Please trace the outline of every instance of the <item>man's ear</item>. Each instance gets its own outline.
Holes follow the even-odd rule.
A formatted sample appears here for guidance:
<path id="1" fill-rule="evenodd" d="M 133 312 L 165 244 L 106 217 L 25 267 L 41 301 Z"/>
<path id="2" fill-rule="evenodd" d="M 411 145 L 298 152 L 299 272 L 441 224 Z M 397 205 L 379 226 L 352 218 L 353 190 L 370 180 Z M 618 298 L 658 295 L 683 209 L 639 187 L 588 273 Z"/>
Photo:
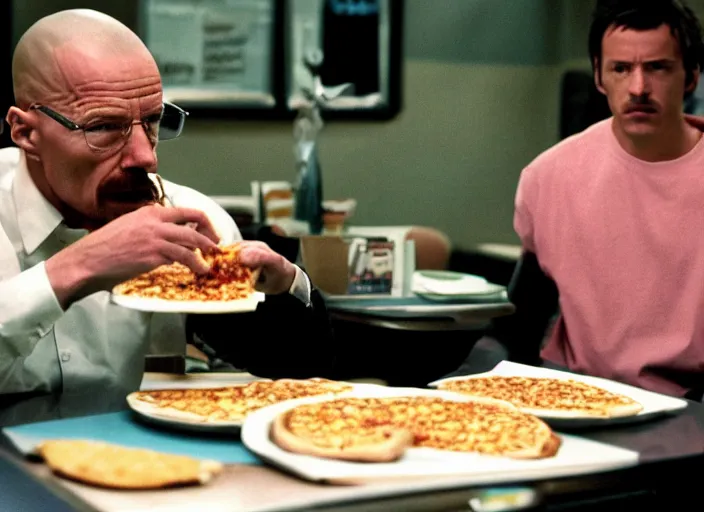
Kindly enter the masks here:
<path id="1" fill-rule="evenodd" d="M 700 77 L 700 71 L 699 67 L 696 67 L 692 72 L 692 79 L 691 79 L 689 84 L 687 84 L 685 91 L 685 93 L 689 93 L 694 92 L 697 87 Z"/>
<path id="2" fill-rule="evenodd" d="M 25 151 L 29 158 L 37 158 L 38 154 L 37 141 L 38 143 L 39 135 L 36 125 L 37 119 L 35 113 L 24 111 L 15 106 L 9 108 L 6 118 L 6 121 L 10 127 L 10 132 L 11 138 L 16 145 Z"/>

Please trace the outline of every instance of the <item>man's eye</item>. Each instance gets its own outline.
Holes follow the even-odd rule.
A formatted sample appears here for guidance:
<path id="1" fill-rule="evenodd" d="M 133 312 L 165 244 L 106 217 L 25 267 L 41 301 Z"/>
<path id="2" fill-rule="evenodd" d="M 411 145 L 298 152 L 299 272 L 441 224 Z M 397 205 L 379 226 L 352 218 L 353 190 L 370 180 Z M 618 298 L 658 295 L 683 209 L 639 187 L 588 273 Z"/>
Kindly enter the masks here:
<path id="1" fill-rule="evenodd" d="M 85 130 L 91 132 L 107 132 L 120 131 L 120 132 L 124 130 L 124 125 L 119 123 L 98 123 L 86 127 Z"/>
<path id="2" fill-rule="evenodd" d="M 626 65 L 621 64 L 617 64 L 612 67 L 613 71 L 617 73 L 623 73 L 627 71 L 628 69 Z"/>
<path id="3" fill-rule="evenodd" d="M 653 71 L 659 71 L 667 69 L 667 65 L 665 63 L 657 62 L 652 62 L 654 63 L 650 63 L 647 65 L 647 69 Z"/>

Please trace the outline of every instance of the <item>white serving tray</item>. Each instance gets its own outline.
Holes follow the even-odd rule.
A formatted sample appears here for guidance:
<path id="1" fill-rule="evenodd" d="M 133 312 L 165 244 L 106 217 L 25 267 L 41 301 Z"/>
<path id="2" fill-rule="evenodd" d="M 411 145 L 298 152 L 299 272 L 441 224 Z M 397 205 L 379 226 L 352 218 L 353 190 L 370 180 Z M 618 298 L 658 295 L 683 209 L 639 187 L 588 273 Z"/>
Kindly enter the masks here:
<path id="1" fill-rule="evenodd" d="M 536 414 L 555 428 L 577 428 L 614 425 L 618 424 L 635 423 L 678 412 L 686 408 L 688 404 L 685 400 L 668 396 L 610 380 L 606 379 L 582 375 L 569 372 L 515 363 L 508 361 L 502 361 L 488 372 L 465 376 L 453 377 L 437 380 L 428 384 L 429 387 L 436 387 L 444 382 L 468 379 L 489 376 L 508 376 L 543 377 L 574 380 L 600 387 L 608 391 L 625 395 L 642 404 L 643 408 L 637 415 L 611 418 L 565 418 L 544 413 Z"/>
<path id="2" fill-rule="evenodd" d="M 258 410 L 247 417 L 241 432 L 241 438 L 246 447 L 266 461 L 284 470 L 307 480 L 340 484 L 361 484 L 384 480 L 398 480 L 415 477 L 440 477 L 455 476 L 461 484 L 473 485 L 496 484 L 535 479 L 551 478 L 611 470 L 636 465 L 638 461 L 638 453 L 633 451 L 569 435 L 561 435 L 562 444 L 557 455 L 551 458 L 534 460 L 521 460 L 477 454 L 458 453 L 426 448 L 410 448 L 402 458 L 392 463 L 360 463 L 321 458 L 288 452 L 280 448 L 270 440 L 269 434 L 271 423 L 277 415 L 300 404 L 325 400 L 325 397 L 311 397 L 277 404 Z M 379 387 L 360 391 L 353 396 L 442 396 L 454 399 L 463 399 L 458 394 L 446 392 L 413 388 L 387 388 Z"/>

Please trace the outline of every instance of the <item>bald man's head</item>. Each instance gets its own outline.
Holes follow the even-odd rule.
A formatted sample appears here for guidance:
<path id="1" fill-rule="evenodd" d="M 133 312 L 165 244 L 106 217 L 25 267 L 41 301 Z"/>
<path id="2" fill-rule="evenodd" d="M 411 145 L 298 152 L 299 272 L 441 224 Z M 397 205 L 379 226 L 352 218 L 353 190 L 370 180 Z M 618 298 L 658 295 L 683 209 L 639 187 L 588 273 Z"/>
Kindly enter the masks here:
<path id="1" fill-rule="evenodd" d="M 147 48 L 135 33 L 117 20 L 100 12 L 86 9 L 74 9 L 59 12 L 40 19 L 26 31 L 17 44 L 13 58 L 12 68 L 14 93 L 18 107 L 25 109 L 34 103 L 62 103 L 78 100 L 80 87 L 86 83 L 119 81 L 121 71 L 129 68 L 135 58 L 154 60 Z M 154 71 L 158 73 L 154 62 Z"/>

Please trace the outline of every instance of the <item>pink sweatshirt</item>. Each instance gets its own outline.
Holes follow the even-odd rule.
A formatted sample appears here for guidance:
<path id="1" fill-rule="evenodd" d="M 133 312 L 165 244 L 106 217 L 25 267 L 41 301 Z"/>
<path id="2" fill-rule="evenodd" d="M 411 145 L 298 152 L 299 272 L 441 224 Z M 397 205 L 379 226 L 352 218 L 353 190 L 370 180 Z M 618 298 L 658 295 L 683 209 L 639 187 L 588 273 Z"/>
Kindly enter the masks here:
<path id="1" fill-rule="evenodd" d="M 539 156 L 522 172 L 516 197 L 515 228 L 525 249 L 536 254 L 544 272 L 556 282 L 559 292 L 560 317 L 542 354 L 544 358 L 577 371 L 613 379 L 671 395 L 682 395 L 697 383 L 704 383 L 704 138 L 687 154 L 673 161 L 650 163 L 633 158 L 616 142 L 609 118 L 563 141 Z M 704 119 L 688 119 L 704 131 Z"/>

